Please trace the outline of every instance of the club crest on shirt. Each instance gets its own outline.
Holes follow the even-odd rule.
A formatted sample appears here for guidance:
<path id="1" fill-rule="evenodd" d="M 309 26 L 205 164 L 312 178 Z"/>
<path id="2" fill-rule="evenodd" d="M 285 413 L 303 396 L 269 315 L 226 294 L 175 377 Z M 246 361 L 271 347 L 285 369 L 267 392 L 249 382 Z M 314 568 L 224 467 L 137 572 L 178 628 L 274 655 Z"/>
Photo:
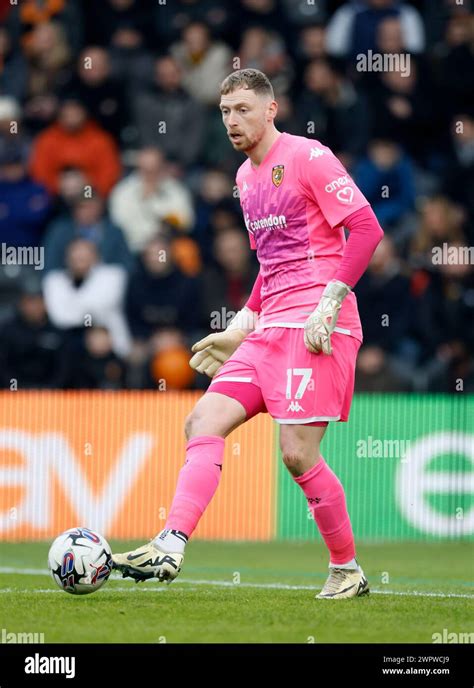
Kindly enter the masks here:
<path id="1" fill-rule="evenodd" d="M 284 174 L 284 165 L 275 165 L 272 169 L 272 181 L 275 186 L 278 187 L 280 186 L 283 180 Z"/>

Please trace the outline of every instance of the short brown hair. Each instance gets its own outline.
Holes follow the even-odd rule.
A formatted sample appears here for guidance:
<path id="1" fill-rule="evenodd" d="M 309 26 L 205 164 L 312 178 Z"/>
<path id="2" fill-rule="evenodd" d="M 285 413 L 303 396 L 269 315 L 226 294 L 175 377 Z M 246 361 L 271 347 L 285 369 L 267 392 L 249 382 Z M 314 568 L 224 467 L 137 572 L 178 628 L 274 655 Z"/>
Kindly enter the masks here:
<path id="1" fill-rule="evenodd" d="M 240 88 L 252 90 L 259 95 L 266 95 L 274 99 L 274 92 L 271 83 L 266 75 L 258 69 L 249 68 L 235 71 L 225 78 L 221 85 L 220 92 L 221 95 L 226 95 Z"/>

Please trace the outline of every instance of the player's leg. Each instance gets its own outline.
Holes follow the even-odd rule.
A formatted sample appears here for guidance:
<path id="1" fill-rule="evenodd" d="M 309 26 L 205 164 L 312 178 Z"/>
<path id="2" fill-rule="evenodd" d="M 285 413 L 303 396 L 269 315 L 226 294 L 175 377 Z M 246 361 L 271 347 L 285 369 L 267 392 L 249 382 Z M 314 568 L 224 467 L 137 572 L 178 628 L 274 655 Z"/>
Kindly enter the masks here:
<path id="1" fill-rule="evenodd" d="M 218 488 L 222 473 L 225 437 L 236 428 L 248 419 L 247 410 L 239 400 L 229 395 L 208 391 L 197 403 L 185 423 L 185 433 L 187 440 L 185 461 L 179 474 L 175 493 L 164 528 L 155 538 L 154 543 L 164 551 L 183 551 L 185 544 L 194 531 L 199 521 Z"/>
<path id="2" fill-rule="evenodd" d="M 122 571 L 124 577 L 129 576 L 138 581 L 153 577 L 170 582 L 176 577 L 181 569 L 186 544 L 219 485 L 222 469 L 224 446 L 224 438 L 234 429 L 246 420 L 247 414 L 245 407 L 237 400 L 223 394 L 207 392 L 199 400 L 186 420 L 185 431 L 187 439 L 185 462 L 179 473 L 176 490 L 164 529 L 149 543 L 133 551 L 113 555 L 114 567 Z"/>
<path id="3" fill-rule="evenodd" d="M 327 427 L 313 427 L 305 425 L 282 425 L 280 431 L 280 443 L 283 460 L 294 480 L 304 492 L 309 508 L 330 553 L 330 565 L 355 565 L 355 550 L 353 533 L 347 509 L 344 491 L 342 484 L 320 454 L 320 443 Z"/>
<path id="4" fill-rule="evenodd" d="M 176 490 L 164 529 L 149 543 L 134 551 L 113 556 L 114 565 L 127 575 L 138 580 L 154 577 L 169 582 L 175 578 L 181 569 L 185 546 L 218 487 L 222 471 L 225 437 L 239 425 L 265 409 L 262 394 L 256 378 L 255 364 L 262 352 L 260 337 L 255 333 L 248 337 L 215 375 L 207 391 L 200 399 L 186 420 L 185 429 L 187 440 L 185 462 L 179 473 Z"/>
<path id="5" fill-rule="evenodd" d="M 282 425 L 280 431 L 280 443 L 283 460 L 295 481 L 304 492 L 310 510 L 330 554 L 330 574 L 325 586 L 319 597 L 339 598 L 357 596 L 368 592 L 367 581 L 355 558 L 355 548 L 353 532 L 347 508 L 343 485 L 320 454 L 320 443 L 327 427 L 321 422 L 321 426 L 297 425 Z"/>
<path id="6" fill-rule="evenodd" d="M 337 333 L 332 336 L 333 350 L 332 355 L 314 354 L 306 349 L 301 329 L 293 328 L 269 328 L 268 344 L 275 352 L 259 371 L 263 394 L 268 410 L 281 426 L 280 442 L 284 461 L 295 481 L 304 492 L 313 516 L 330 553 L 330 576 L 320 596 L 335 598 L 359 595 L 369 589 L 355 558 L 354 540 L 342 484 L 321 456 L 319 447 L 328 421 L 347 420 L 353 391 L 355 362 L 360 343 L 352 337 Z M 345 580 L 348 575 L 351 579 L 357 577 L 361 585 Z"/>
<path id="7" fill-rule="evenodd" d="M 176 491 L 165 526 L 155 539 L 155 544 L 165 550 L 175 549 L 179 546 L 181 552 L 194 530 L 216 491 L 219 484 L 222 472 L 225 438 L 240 425 L 264 409 L 263 401 L 260 388 L 248 378 L 248 368 L 245 375 L 232 375 L 228 373 L 237 370 L 242 373 L 242 366 L 240 362 L 230 361 L 212 381 L 207 392 L 198 402 L 186 420 L 185 431 L 187 442 L 185 463 L 179 474 Z"/>

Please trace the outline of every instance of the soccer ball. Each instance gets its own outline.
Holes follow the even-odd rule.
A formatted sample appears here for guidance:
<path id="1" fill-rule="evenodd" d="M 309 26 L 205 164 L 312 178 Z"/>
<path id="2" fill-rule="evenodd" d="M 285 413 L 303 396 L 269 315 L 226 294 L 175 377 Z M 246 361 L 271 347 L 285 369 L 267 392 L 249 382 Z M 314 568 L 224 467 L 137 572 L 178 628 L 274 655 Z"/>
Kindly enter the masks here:
<path id="1" fill-rule="evenodd" d="M 80 527 L 68 530 L 57 537 L 52 544 L 48 556 L 49 569 L 54 580 L 61 589 L 71 594 L 80 595 L 92 593 L 99 589 L 108 579 L 112 570 L 112 553 L 109 545 L 103 537 L 87 528 Z"/>

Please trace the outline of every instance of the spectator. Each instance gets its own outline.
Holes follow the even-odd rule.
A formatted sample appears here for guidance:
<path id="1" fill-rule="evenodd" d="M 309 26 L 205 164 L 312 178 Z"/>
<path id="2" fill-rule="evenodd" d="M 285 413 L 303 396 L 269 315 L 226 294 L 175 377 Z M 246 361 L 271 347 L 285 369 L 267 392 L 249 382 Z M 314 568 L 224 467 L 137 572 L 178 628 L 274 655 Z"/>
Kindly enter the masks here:
<path id="1" fill-rule="evenodd" d="M 472 95 L 474 91 L 474 42 L 472 36 L 472 15 L 460 14 L 453 14 L 446 23 L 444 40 L 433 49 L 433 59 L 434 75 L 436 86 L 445 96 L 439 101 L 439 106 L 446 115 L 447 120 L 457 112 L 464 112 L 472 107 Z"/>
<path id="2" fill-rule="evenodd" d="M 409 336 L 411 325 L 411 315 L 413 311 L 413 302 L 410 291 L 410 281 L 406 275 L 402 274 L 402 267 L 393 242 L 386 233 L 374 254 L 367 270 L 358 283 L 356 289 L 359 309 L 364 335 L 364 344 L 371 346 L 379 346 L 386 352 L 397 354 L 403 353 L 404 340 Z"/>
<path id="3" fill-rule="evenodd" d="M 241 213 L 237 212 L 234 203 L 223 201 L 215 205 L 215 207 L 211 209 L 211 213 L 209 218 L 210 228 L 213 235 L 215 237 L 222 232 L 228 229 L 239 228 L 239 224 L 242 220 Z"/>
<path id="4" fill-rule="evenodd" d="M 376 49 L 383 54 L 401 54 L 407 52 L 406 47 L 404 42 L 403 27 L 399 16 L 388 16 L 379 22 L 376 31 Z"/>
<path id="5" fill-rule="evenodd" d="M 142 252 L 135 271 L 131 277 L 126 296 L 126 311 L 131 333 L 135 340 L 145 342 L 155 333 L 163 329 L 173 328 L 179 330 L 192 339 L 192 332 L 199 326 L 198 281 L 183 274 L 173 260 L 170 241 L 162 236 L 153 239 L 147 243 Z"/>
<path id="6" fill-rule="evenodd" d="M 46 129 L 36 139 L 31 158 L 31 174 L 35 180 L 45 185 L 51 193 L 58 194 L 60 173 L 67 168 L 77 168 L 83 172 L 89 184 L 95 187 L 103 196 L 107 196 L 122 172 L 117 148 L 111 136 L 90 119 L 83 103 L 74 95 L 65 99 L 60 108 L 57 122 Z"/>
<path id="7" fill-rule="evenodd" d="M 374 58 L 381 56 L 388 60 L 388 69 L 392 70 L 396 69 L 405 75 L 411 68 L 412 55 L 407 50 L 405 45 L 402 24 L 399 16 L 389 15 L 378 23 L 376 30 L 376 52 Z M 371 90 L 376 87 L 381 73 L 375 69 L 375 59 L 371 60 L 370 54 L 363 53 L 357 56 L 355 64 L 351 65 L 350 72 L 352 78 L 364 88 L 366 92 L 370 94 Z M 420 64 L 421 56 L 417 56 L 417 63 Z M 387 71 L 387 65 L 383 64 L 383 71 Z M 367 58 L 367 63 L 362 62 L 362 57 Z"/>
<path id="8" fill-rule="evenodd" d="M 403 154 L 399 146 L 393 141 L 381 139 L 374 139 L 369 144 L 367 156 L 356 165 L 354 175 L 356 182 L 372 206 L 381 225 L 388 231 L 393 231 L 395 240 L 405 239 L 404 228 L 400 226 L 407 214 L 414 210 L 415 198 L 415 189 L 412 163 L 408 157 Z"/>
<path id="9" fill-rule="evenodd" d="M 315 24 L 304 27 L 300 31 L 297 43 L 295 47 L 295 56 L 298 61 L 298 66 L 297 73 L 302 72 L 309 62 L 318 59 L 327 57 L 326 44 L 326 31 L 324 25 Z"/>
<path id="10" fill-rule="evenodd" d="M 222 231 L 215 237 L 214 248 L 215 267 L 207 269 L 203 275 L 203 310 L 202 318 L 203 326 L 224 330 L 230 322 L 231 317 L 244 306 L 249 296 L 258 272 L 258 267 L 252 260 L 247 237 L 239 228 L 234 227 Z M 224 312 L 224 319 L 220 316 Z"/>
<path id="11" fill-rule="evenodd" d="M 124 129 L 129 118 L 125 91 L 122 83 L 112 76 L 110 56 L 106 49 L 96 46 L 87 46 L 81 52 L 78 60 L 77 73 L 72 82 L 72 88 L 76 89 L 81 102 L 87 103 L 90 115 L 105 130 L 112 134 L 117 142 L 121 141 Z"/>
<path id="12" fill-rule="evenodd" d="M 421 208 L 421 221 L 419 229 L 413 238 L 410 250 L 411 260 L 414 267 L 422 267 L 431 270 L 433 265 L 433 248 L 446 243 L 460 242 L 463 238 L 462 225 L 464 217 L 459 207 L 443 196 L 437 195 L 425 200 Z"/>
<path id="13" fill-rule="evenodd" d="M 102 265 L 99 261 L 99 257 L 94 243 L 83 239 L 75 239 L 68 246 L 66 256 L 66 269 L 49 271 L 44 280 L 44 293 L 47 310 L 51 321 L 59 328 L 69 332 L 76 340 L 80 340 L 86 326 L 105 326 L 110 333 L 114 352 L 119 356 L 126 356 L 130 349 L 130 336 L 124 315 L 122 303 L 126 287 L 126 274 L 122 267 L 112 265 Z"/>
<path id="14" fill-rule="evenodd" d="M 51 207 L 51 200 L 44 186 L 33 181 L 27 174 L 21 144 L 14 140 L 0 139 L 0 236 L 2 241 L 12 246 L 35 246 L 39 244 Z"/>
<path id="15" fill-rule="evenodd" d="M 86 43 L 91 44 L 128 50 L 140 47 L 146 49 L 153 48 L 152 11 L 147 0 L 102 0 L 104 1 L 90 4 L 85 14 L 86 26 Z"/>
<path id="16" fill-rule="evenodd" d="M 219 92 L 218 85 L 227 75 L 231 69 L 231 53 L 229 49 L 224 43 L 212 40 L 209 29 L 204 23 L 194 22 L 186 27 L 183 31 L 181 41 L 173 45 L 170 50 L 171 54 L 183 70 L 183 86 L 194 99 L 205 105 L 216 105 L 219 99 Z"/>
<path id="17" fill-rule="evenodd" d="M 392 361 L 390 357 L 380 346 L 369 345 L 367 346 L 362 346 L 359 352 L 356 365 L 355 388 L 356 392 L 405 392 L 411 390 L 411 386 L 408 378 L 403 378 Z"/>
<path id="18" fill-rule="evenodd" d="M 64 262 L 67 245 L 76 238 L 82 238 L 93 242 L 96 246 L 102 261 L 106 264 L 114 264 L 119 265 L 129 272 L 133 268 L 134 261 L 121 230 L 110 222 L 105 213 L 103 200 L 97 193 L 90 197 L 79 196 L 72 202 L 72 216 L 64 215 L 53 222 L 48 229 L 45 239 L 45 270 L 55 270 L 64 268 Z"/>
<path id="19" fill-rule="evenodd" d="M 281 34 L 288 28 L 288 21 L 282 9 L 278 0 L 241 0 L 239 9 L 240 29 L 239 33 L 242 34 L 245 28 L 251 26 L 264 26 L 271 31 L 275 31 Z"/>
<path id="20" fill-rule="evenodd" d="M 196 162 L 203 146 L 203 140 L 205 121 L 205 112 L 201 104 L 193 99 L 182 87 L 182 73 L 177 63 L 171 56 L 165 56 L 155 61 L 155 75 L 154 84 L 147 90 L 138 92 L 134 100 L 134 120 L 137 126 L 139 142 L 143 146 L 159 146 L 168 159 L 179 162 L 182 166 L 190 166 Z M 189 126 L 189 115 L 192 111 L 192 126 Z M 166 125 L 166 130 L 161 132 L 160 125 Z"/>
<path id="21" fill-rule="evenodd" d="M 87 190 L 88 195 L 94 192 L 88 181 L 82 171 L 72 167 L 66 168 L 59 174 L 58 187 L 58 194 L 55 205 L 55 217 L 59 217 L 63 215 L 69 216 L 71 212 L 71 208 L 79 197 L 84 198 Z"/>
<path id="22" fill-rule="evenodd" d="M 296 110 L 299 118 L 301 133 L 306 136 L 310 135 L 322 141 L 336 152 L 344 151 L 352 155 L 360 154 L 364 149 L 368 138 L 369 114 L 365 100 L 362 96 L 358 95 L 352 84 L 347 80 L 335 65 L 324 59 L 319 59 L 311 62 L 307 68 L 304 77 L 305 88 L 297 100 Z"/>
<path id="23" fill-rule="evenodd" d="M 160 39 L 160 44 L 168 47 L 179 39 L 184 28 L 190 24 L 196 22 L 204 24 L 210 28 L 212 34 L 231 43 L 235 38 L 235 22 L 239 14 L 240 7 L 233 7 L 232 0 L 175 0 L 171 3 L 157 4 L 155 10 L 155 30 Z"/>
<path id="24" fill-rule="evenodd" d="M 472 2 L 459 2 L 459 0 L 430 0 L 430 3 L 423 3 L 423 17 L 427 38 L 427 44 L 430 50 L 437 50 L 440 42 L 442 42 L 448 25 L 450 24 L 450 19 L 455 18 L 461 20 L 459 24 L 464 24 L 469 31 L 468 22 L 472 7 Z M 455 29 L 456 34 L 463 33 L 459 25 Z"/>
<path id="25" fill-rule="evenodd" d="M 63 335 L 50 321 L 47 315 L 40 287 L 37 282 L 28 281 L 23 285 L 16 312 L 10 319 L 2 323 L 0 330 L 0 386 L 9 389 L 14 379 L 19 389 L 36 388 L 48 389 L 62 386 L 61 368 Z"/>
<path id="26" fill-rule="evenodd" d="M 272 82 L 275 93 L 284 93 L 288 90 L 293 70 L 283 42 L 279 34 L 269 31 L 261 26 L 253 26 L 244 31 L 239 52 L 240 64 L 244 67 L 258 69 L 266 74 Z"/>
<path id="27" fill-rule="evenodd" d="M 75 52 L 79 50 L 82 43 L 82 31 L 83 27 L 81 10 L 78 0 L 23 0 L 19 2 L 12 2 L 13 7 L 8 17 L 7 26 L 9 34 L 16 42 L 21 42 L 28 47 L 36 27 L 53 22 L 60 27 L 71 50 Z"/>
<path id="28" fill-rule="evenodd" d="M 403 149 L 410 151 L 411 155 L 423 166 L 429 166 L 431 162 L 430 156 L 435 148 L 434 142 L 439 140 L 439 132 L 440 122 L 438 113 L 434 112 L 430 104 L 432 98 L 431 83 L 427 80 L 420 82 L 418 66 L 412 58 L 409 70 L 404 73 L 400 71 L 386 71 L 377 76 L 369 99 L 373 113 L 374 123 L 373 131 L 374 137 L 389 138 L 396 140 Z"/>
<path id="29" fill-rule="evenodd" d="M 101 2 L 89 3 L 85 14 L 86 26 L 86 45 L 93 45 L 105 47 L 110 54 L 113 76 L 124 85 L 128 93 L 132 93 L 134 89 L 148 82 L 152 68 L 153 58 L 150 51 L 156 49 L 157 41 L 153 29 L 153 4 L 147 0 L 101 0 Z"/>
<path id="30" fill-rule="evenodd" d="M 67 388 L 78 389 L 92 389 L 115 390 L 123 387 L 125 378 L 125 366 L 123 361 L 114 353 L 112 340 L 108 328 L 96 326 L 87 328 L 84 335 L 84 346 L 80 353 L 73 358 L 71 357 L 65 373 L 65 384 Z"/>
<path id="31" fill-rule="evenodd" d="M 231 218 L 230 224 L 238 224 L 238 209 L 237 204 L 233 202 L 233 190 L 232 181 L 230 177 L 217 168 L 211 168 L 203 173 L 200 178 L 196 202 L 196 221 L 193 233 L 199 245 L 203 259 L 207 262 L 211 261 L 212 253 L 212 245 L 214 237 L 214 228 L 212 222 L 212 214 L 216 209 L 223 208 L 235 209 L 235 216 Z"/>
<path id="32" fill-rule="evenodd" d="M 416 337 L 420 346 L 419 365 L 424 364 L 419 373 L 421 380 L 418 385 L 425 389 L 432 377 L 436 378 L 440 375 L 447 374 L 452 367 L 465 362 L 466 356 L 474 352 L 474 266 L 460 259 L 452 262 L 446 261 L 438 266 L 434 266 L 426 278 L 424 287 L 417 295 L 415 306 Z M 450 242 L 449 249 L 456 250 L 466 246 L 462 240 Z M 455 391 L 452 386 L 449 391 Z"/>
<path id="33" fill-rule="evenodd" d="M 448 392 L 457 394 L 461 391 L 467 394 L 474 394 L 474 358 L 472 354 L 472 347 L 470 350 L 463 342 L 456 341 L 440 348 L 435 360 L 430 367 L 427 375 L 424 381 L 424 390 L 431 392 L 440 393 Z"/>
<path id="34" fill-rule="evenodd" d="M 326 10 L 327 0 L 322 0 L 311 3 L 306 0 L 282 0 L 283 11 L 289 21 L 291 26 L 297 30 L 301 27 L 307 27 L 308 25 L 315 26 L 315 22 L 322 22 L 326 17 Z"/>
<path id="35" fill-rule="evenodd" d="M 334 56 L 353 59 L 360 53 L 367 54 L 369 50 L 376 51 L 376 34 L 379 23 L 388 17 L 395 17 L 400 19 L 403 32 L 403 40 L 405 48 L 408 52 L 419 53 L 424 49 L 424 30 L 422 20 L 417 10 L 404 2 L 399 2 L 395 0 L 367 0 L 363 2 L 353 0 L 344 4 L 336 11 L 328 23 L 327 34 L 328 52 Z"/>
<path id="36" fill-rule="evenodd" d="M 469 114 L 460 114 L 454 117 L 451 126 L 451 145 L 450 150 L 443 173 L 442 187 L 444 191 L 452 200 L 466 208 L 469 217 L 468 226 L 468 238 L 470 243 L 474 245 L 474 110 Z"/>
<path id="37" fill-rule="evenodd" d="M 135 253 L 141 251 L 152 237 L 161 231 L 165 222 L 178 229 L 186 231 L 190 229 L 194 221 L 194 213 L 190 194 L 182 184 L 168 174 L 164 157 L 160 150 L 149 147 L 141 150 L 137 159 L 137 170 L 121 181 L 112 192 L 110 200 L 110 211 L 113 222 L 122 229 L 131 251 Z"/>
<path id="38" fill-rule="evenodd" d="M 2 65 L 0 72 L 0 95 L 7 95 L 12 97 L 18 101 L 22 101 L 26 94 L 28 74 L 26 61 L 22 53 L 14 44 L 5 27 L 0 25 L 0 65 Z"/>
<path id="39" fill-rule="evenodd" d="M 34 101 L 58 92 L 67 82 L 72 72 L 72 54 L 63 29 L 60 24 L 53 22 L 37 23 L 33 29 L 29 40 L 26 46 L 25 51 L 28 62 L 28 88 L 27 97 L 30 102 L 29 107 L 34 106 Z"/>
<path id="40" fill-rule="evenodd" d="M 86 45 L 92 45 L 101 46 L 107 49 L 110 55 L 113 75 L 125 88 L 128 94 L 149 81 L 149 76 L 153 66 L 153 58 L 151 51 L 156 49 L 157 43 L 156 36 L 153 30 L 153 4 L 147 0 L 101 0 L 100 2 L 89 3 L 85 13 L 86 25 Z"/>

